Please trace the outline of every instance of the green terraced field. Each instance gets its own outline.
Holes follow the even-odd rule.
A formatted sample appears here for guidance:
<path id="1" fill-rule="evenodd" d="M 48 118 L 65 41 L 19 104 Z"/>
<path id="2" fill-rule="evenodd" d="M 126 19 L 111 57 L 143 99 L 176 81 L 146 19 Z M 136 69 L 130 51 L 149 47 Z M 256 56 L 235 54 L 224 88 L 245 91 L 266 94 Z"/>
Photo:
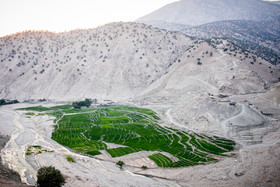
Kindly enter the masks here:
<path id="1" fill-rule="evenodd" d="M 216 155 L 223 156 L 227 156 L 227 152 L 234 150 L 235 145 L 234 141 L 215 136 L 210 137 L 203 134 L 199 134 L 192 132 L 187 132 L 165 127 L 158 125 L 158 120 L 160 120 L 154 111 L 148 109 L 125 106 L 113 106 L 103 105 L 96 108 L 88 109 L 72 109 L 70 105 L 47 108 L 39 106 L 21 109 L 19 110 L 27 110 L 44 112 L 48 115 L 55 116 L 55 129 L 52 135 L 52 139 L 63 145 L 68 147 L 78 152 L 93 155 L 101 154 L 99 150 L 105 150 L 113 157 L 118 157 L 129 154 L 138 152 L 143 150 L 148 151 L 158 151 L 159 153 L 148 156 L 152 160 L 160 167 L 176 167 L 191 166 L 204 164 L 218 160 L 212 157 Z M 123 145 L 123 147 L 108 149 L 106 143 L 113 143 Z M 176 157 L 178 161 L 173 161 L 168 157 L 162 154 L 164 152 L 169 153 Z"/>

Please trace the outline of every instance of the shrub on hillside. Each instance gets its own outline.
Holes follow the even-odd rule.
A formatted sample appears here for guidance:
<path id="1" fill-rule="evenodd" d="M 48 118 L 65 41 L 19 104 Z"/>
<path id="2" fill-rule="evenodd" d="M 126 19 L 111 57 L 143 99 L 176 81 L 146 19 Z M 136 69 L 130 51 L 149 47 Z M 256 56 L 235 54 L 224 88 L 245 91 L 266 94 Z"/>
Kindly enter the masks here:
<path id="1" fill-rule="evenodd" d="M 0 99 L 0 105 L 4 105 L 11 104 L 19 103 L 19 101 L 17 100 L 10 100 Z"/>

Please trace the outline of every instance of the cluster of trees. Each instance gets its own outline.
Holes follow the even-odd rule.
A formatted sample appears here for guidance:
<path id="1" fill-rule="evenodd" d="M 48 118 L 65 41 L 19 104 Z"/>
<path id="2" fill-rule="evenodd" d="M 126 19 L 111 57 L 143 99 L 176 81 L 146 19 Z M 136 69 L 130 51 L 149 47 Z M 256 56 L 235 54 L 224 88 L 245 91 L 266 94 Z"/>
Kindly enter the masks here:
<path id="1" fill-rule="evenodd" d="M 89 99 L 85 99 L 84 101 L 74 102 L 73 101 L 72 106 L 76 109 L 80 109 L 82 107 L 89 107 L 92 103 L 93 102 Z"/>
<path id="2" fill-rule="evenodd" d="M 12 104 L 19 103 L 19 101 L 17 100 L 10 100 L 0 99 L 0 106 L 3 105 Z"/>
<path id="3" fill-rule="evenodd" d="M 60 186 L 65 184 L 65 179 L 63 175 L 61 174 L 60 170 L 56 169 L 55 168 L 55 167 L 50 166 L 48 167 L 43 167 L 38 170 L 37 175 L 37 185 L 40 187 L 60 187 Z"/>

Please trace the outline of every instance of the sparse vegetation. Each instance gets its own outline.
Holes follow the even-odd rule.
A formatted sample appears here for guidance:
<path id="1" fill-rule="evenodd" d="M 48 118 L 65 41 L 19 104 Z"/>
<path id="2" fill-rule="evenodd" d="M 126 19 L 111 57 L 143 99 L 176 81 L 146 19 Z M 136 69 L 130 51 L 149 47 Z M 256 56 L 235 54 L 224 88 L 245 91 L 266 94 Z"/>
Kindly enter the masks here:
<path id="1" fill-rule="evenodd" d="M 145 165 L 144 164 L 141 168 L 143 169 L 147 169 L 148 167 Z"/>
<path id="2" fill-rule="evenodd" d="M 73 157 L 69 155 L 66 155 L 66 159 L 70 162 L 74 163 L 75 161 Z"/>
<path id="3" fill-rule="evenodd" d="M 26 152 L 26 156 L 29 156 L 33 154 L 35 155 L 37 154 L 41 154 L 45 152 L 49 152 L 51 153 L 55 151 L 51 150 L 47 150 L 38 145 L 32 145 L 34 146 L 30 146 L 28 147 Z"/>
<path id="4" fill-rule="evenodd" d="M 121 169 L 123 166 L 124 165 L 126 164 L 124 162 L 120 160 L 121 161 L 119 161 L 116 163 Z"/>
<path id="5" fill-rule="evenodd" d="M 27 115 L 32 116 L 36 114 L 33 112 L 29 112 L 24 114 Z"/>

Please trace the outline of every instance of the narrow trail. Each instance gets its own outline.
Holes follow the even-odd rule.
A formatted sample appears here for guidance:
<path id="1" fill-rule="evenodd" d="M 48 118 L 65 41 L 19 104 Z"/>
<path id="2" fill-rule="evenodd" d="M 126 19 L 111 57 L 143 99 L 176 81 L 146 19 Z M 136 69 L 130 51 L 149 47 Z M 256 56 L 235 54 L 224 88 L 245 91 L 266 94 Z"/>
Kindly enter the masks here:
<path id="1" fill-rule="evenodd" d="M 193 131 L 193 130 L 188 128 L 188 127 L 174 121 L 174 120 L 170 113 L 171 111 L 171 109 L 169 109 L 166 113 L 167 116 L 169 121 L 176 126 L 181 127 L 188 130 L 189 131 Z M 190 142 L 191 138 L 188 134 L 183 131 L 181 132 L 189 138 L 188 142 L 184 142 L 187 144 L 191 146 L 194 151 L 197 148 L 193 146 Z M 182 143 L 182 137 L 175 132 L 173 130 L 173 133 L 177 135 L 180 139 L 178 143 L 182 145 L 183 145 L 184 148 L 187 149 L 186 145 Z"/>
<path id="2" fill-rule="evenodd" d="M 188 78 L 196 80 L 216 90 L 218 90 L 220 89 L 206 82 L 195 77 L 190 77 Z"/>
<path id="3" fill-rule="evenodd" d="M 219 72 L 221 72 L 227 70 L 232 70 L 230 69 L 235 68 L 239 65 L 237 65 L 237 61 L 235 59 L 231 61 L 233 62 L 232 63 L 233 65 L 226 64 L 223 68 L 219 68 L 218 71 Z M 218 57 L 219 60 L 226 56 L 228 54 L 226 54 L 222 51 L 224 50 L 218 49 L 218 51 L 221 55 L 222 56 Z M 225 63 L 227 62 L 225 61 L 224 61 Z"/>
<path id="4" fill-rule="evenodd" d="M 166 111 L 166 116 L 167 116 L 169 121 L 176 126 L 189 130 L 193 130 L 191 129 L 190 129 L 186 126 L 176 122 L 174 120 L 170 113 L 171 111 L 171 109 L 168 109 L 167 113 Z"/>
<path id="5" fill-rule="evenodd" d="M 244 114 L 245 109 L 244 104 L 237 104 L 242 106 L 241 107 L 241 108 L 237 114 L 225 120 L 221 123 L 221 125 L 226 135 L 228 136 L 228 128 L 227 124 L 230 123 L 231 120 L 235 119 Z"/>

